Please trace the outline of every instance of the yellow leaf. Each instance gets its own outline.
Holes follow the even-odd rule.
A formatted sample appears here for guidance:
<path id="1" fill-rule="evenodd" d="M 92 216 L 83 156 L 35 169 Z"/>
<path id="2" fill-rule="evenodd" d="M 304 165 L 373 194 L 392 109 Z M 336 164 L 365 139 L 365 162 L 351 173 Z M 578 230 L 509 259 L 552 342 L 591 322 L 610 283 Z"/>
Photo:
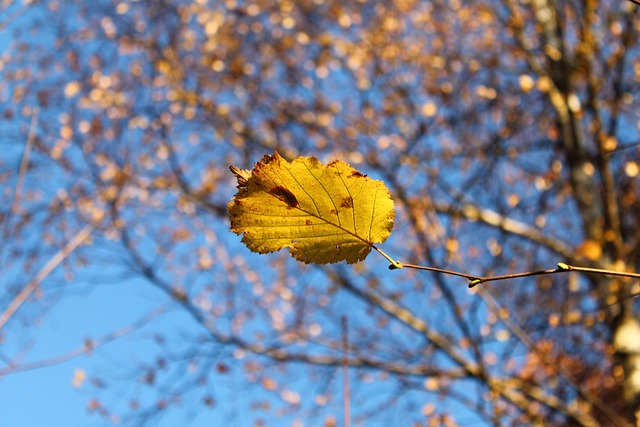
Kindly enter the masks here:
<path id="1" fill-rule="evenodd" d="M 325 166 L 316 157 L 299 157 L 289 163 L 277 153 L 267 155 L 250 171 L 234 167 L 230 168 L 238 180 L 238 193 L 228 205 L 232 231 L 239 235 L 243 234 L 243 241 L 251 251 L 262 253 L 274 252 L 287 247 L 293 257 L 305 263 L 327 264 L 345 260 L 349 263 L 355 263 L 365 259 L 375 243 L 381 243 L 389 236 L 393 226 L 394 213 L 393 202 L 384 183 L 369 178 L 342 161 L 334 161 Z"/>
<path id="2" fill-rule="evenodd" d="M 230 168 L 231 172 L 236 176 L 238 183 L 238 184 L 237 188 L 240 189 L 244 187 L 246 187 L 248 180 L 251 176 L 251 171 L 249 170 L 242 169 L 238 168 L 235 166 L 231 165 Z"/>

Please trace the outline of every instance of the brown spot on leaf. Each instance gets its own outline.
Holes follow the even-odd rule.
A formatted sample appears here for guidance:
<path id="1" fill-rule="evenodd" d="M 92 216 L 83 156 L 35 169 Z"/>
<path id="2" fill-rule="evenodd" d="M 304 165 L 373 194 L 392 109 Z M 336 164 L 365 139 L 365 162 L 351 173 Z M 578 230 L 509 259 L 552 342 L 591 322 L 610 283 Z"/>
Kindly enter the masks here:
<path id="1" fill-rule="evenodd" d="M 293 193 L 287 189 L 281 186 L 277 186 L 269 190 L 269 194 L 271 194 L 283 201 L 290 207 L 295 207 L 299 206 L 297 199 Z"/>
<path id="2" fill-rule="evenodd" d="M 367 177 L 367 175 L 360 172 L 356 170 L 353 170 L 350 176 L 355 177 Z"/>
<path id="3" fill-rule="evenodd" d="M 342 198 L 341 204 L 340 206 L 344 208 L 348 208 L 348 209 L 353 207 L 353 200 L 351 196 L 346 196 Z"/>
<path id="4" fill-rule="evenodd" d="M 308 220 L 305 220 L 305 224 L 308 225 L 312 225 L 312 221 L 310 219 L 306 219 Z"/>

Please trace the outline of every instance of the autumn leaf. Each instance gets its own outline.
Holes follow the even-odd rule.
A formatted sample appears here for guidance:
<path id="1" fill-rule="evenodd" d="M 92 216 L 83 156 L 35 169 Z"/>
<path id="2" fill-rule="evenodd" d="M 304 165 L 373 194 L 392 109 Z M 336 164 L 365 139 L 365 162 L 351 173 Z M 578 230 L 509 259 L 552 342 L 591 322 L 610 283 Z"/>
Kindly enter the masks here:
<path id="1" fill-rule="evenodd" d="M 383 182 L 369 178 L 342 161 L 334 161 L 325 166 L 316 157 L 299 157 L 289 163 L 276 152 L 272 156 L 267 155 L 250 171 L 231 166 L 231 170 L 238 179 L 238 192 L 228 205 L 232 231 L 239 235 L 243 234 L 242 240 L 251 251 L 262 253 L 271 253 L 287 247 L 293 257 L 305 263 L 327 264 L 346 260 L 349 264 L 364 260 L 376 243 L 381 243 L 390 235 L 394 222 L 394 204 Z"/>

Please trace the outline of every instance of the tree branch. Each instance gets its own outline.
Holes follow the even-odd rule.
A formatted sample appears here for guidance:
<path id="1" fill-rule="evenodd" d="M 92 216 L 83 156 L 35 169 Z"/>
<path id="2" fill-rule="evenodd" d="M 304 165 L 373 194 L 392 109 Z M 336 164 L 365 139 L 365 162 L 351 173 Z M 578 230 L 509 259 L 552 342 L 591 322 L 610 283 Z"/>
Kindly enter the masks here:
<path id="1" fill-rule="evenodd" d="M 175 302 L 181 306 L 197 323 L 202 326 L 210 337 L 219 344 L 230 345 L 254 354 L 267 357 L 273 360 L 281 362 L 297 362 L 323 366 L 340 367 L 344 365 L 344 358 L 343 354 L 331 355 L 319 355 L 291 352 L 277 346 L 270 346 L 254 343 L 250 343 L 235 335 L 226 335 L 215 330 L 211 322 L 207 320 L 201 311 L 183 294 L 177 294 L 171 286 L 156 274 L 152 267 L 147 264 L 133 246 L 126 232 L 123 231 L 122 240 L 126 248 L 143 277 L 170 297 Z M 428 376 L 448 378 L 462 378 L 468 376 L 467 370 L 456 369 L 445 371 L 424 366 L 410 366 L 406 364 L 394 362 L 386 362 L 359 356 L 355 358 L 349 358 L 348 362 L 350 367 L 370 368 L 398 375 L 418 376 L 423 377 Z"/>
<path id="2" fill-rule="evenodd" d="M 66 362 L 84 354 L 90 353 L 96 349 L 124 336 L 144 326 L 163 312 L 163 309 L 157 309 L 131 324 L 125 327 L 105 335 L 97 339 L 87 339 L 82 346 L 54 357 L 22 364 L 10 363 L 8 367 L 0 370 L 0 377 L 11 374 L 48 367 Z"/>
<path id="3" fill-rule="evenodd" d="M 507 313 L 498 317 L 511 333 L 515 335 L 528 350 L 536 354 L 545 365 L 552 368 L 573 387 L 576 392 L 586 400 L 591 405 L 599 410 L 616 425 L 625 426 L 627 425 L 626 421 L 619 416 L 615 411 L 598 397 L 580 387 L 579 383 L 569 371 L 560 363 L 555 358 L 551 358 L 546 352 L 541 351 L 531 338 L 510 316 L 507 311 L 502 310 L 496 300 L 490 292 L 488 288 L 479 288 L 479 295 L 488 307 L 495 313 Z M 531 390 L 530 385 L 518 387 L 524 390 Z M 550 407 L 556 407 L 554 402 Z"/>
<path id="4" fill-rule="evenodd" d="M 389 265 L 389 269 L 393 270 L 403 268 L 403 267 L 442 273 L 465 278 L 469 280 L 469 287 L 471 288 L 486 282 L 495 281 L 534 276 L 564 273 L 571 271 L 584 272 L 584 273 L 633 278 L 640 279 L 640 274 L 636 273 L 618 271 L 569 265 L 565 263 L 558 263 L 558 267 L 554 269 L 540 270 L 493 276 L 477 276 L 465 273 L 432 267 L 411 264 L 407 264 L 397 261 Z"/>
<path id="5" fill-rule="evenodd" d="M 470 377 L 486 381 L 488 386 L 529 414 L 537 413 L 532 404 L 523 397 L 523 393 L 543 404 L 561 412 L 585 426 L 596 426 L 597 424 L 588 414 L 584 414 L 562 405 L 562 401 L 547 393 L 541 388 L 531 385 L 527 385 L 528 391 L 520 388 L 509 387 L 505 385 L 508 379 L 512 383 L 524 384 L 518 378 L 494 378 L 486 375 L 479 367 L 468 362 L 460 355 L 456 351 L 444 337 L 427 327 L 427 324 L 408 310 L 385 298 L 374 293 L 361 290 L 348 281 L 344 276 L 337 275 L 340 285 L 364 300 L 371 305 L 380 309 L 424 335 L 427 339 L 461 367 L 465 373 L 464 377 Z"/>
<path id="6" fill-rule="evenodd" d="M 87 225 L 76 233 L 67 243 L 64 247 L 57 252 L 42 268 L 36 275 L 20 292 L 11 302 L 0 316 L 0 331 L 12 316 L 27 299 L 40 285 L 45 278 L 66 258 L 92 234 L 95 229 L 94 225 Z"/>
<path id="7" fill-rule="evenodd" d="M 489 209 L 476 206 L 472 204 L 466 203 L 461 207 L 445 202 L 434 202 L 434 207 L 437 211 L 456 216 L 460 216 L 472 221 L 479 221 L 483 223 L 497 228 L 505 232 L 525 238 L 531 241 L 542 245 L 564 258 L 574 263 L 578 260 L 575 254 L 575 249 L 571 247 L 568 243 L 563 242 L 557 238 L 548 236 L 536 228 L 505 216 Z"/>
<path id="8" fill-rule="evenodd" d="M 19 206 L 24 180 L 29 164 L 30 155 L 34 140 L 35 140 L 35 129 L 37 122 L 39 111 L 38 107 L 33 107 L 33 111 L 27 139 L 18 172 L 18 175 L 11 203 L 6 215 L 4 217 L 2 227 L 2 242 L 0 243 L 0 247 L 4 248 L 4 244 L 7 240 L 10 220 L 11 216 L 17 212 Z"/>

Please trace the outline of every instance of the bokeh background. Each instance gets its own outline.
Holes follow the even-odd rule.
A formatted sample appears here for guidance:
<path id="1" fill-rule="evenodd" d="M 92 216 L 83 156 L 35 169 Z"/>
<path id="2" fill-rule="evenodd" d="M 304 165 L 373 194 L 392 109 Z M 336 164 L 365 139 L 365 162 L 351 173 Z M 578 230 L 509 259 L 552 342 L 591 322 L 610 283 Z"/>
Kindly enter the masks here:
<path id="1" fill-rule="evenodd" d="M 246 168 L 274 150 L 290 160 L 300 155 L 342 160 L 388 186 L 397 208 L 394 232 L 381 248 L 400 261 L 483 276 L 552 269 L 559 263 L 636 273 L 640 268 L 639 197 L 640 62 L 638 6 L 628 1 L 524 0 L 370 1 L 360 0 L 244 1 L 182 0 L 0 1 L 0 144 L 0 272 L 0 415 L 9 426 L 153 425 L 343 426 L 346 410 L 352 425 L 383 426 L 635 425 L 639 407 L 640 337 L 637 279 L 574 272 L 490 282 L 470 290 L 464 278 L 408 269 L 388 271 L 386 261 L 375 252 L 360 264 L 304 265 L 283 254 L 251 254 L 229 229 L 225 206 L 237 189 L 228 165 Z M 343 388 L 345 355 L 348 360 L 349 393 Z"/>

